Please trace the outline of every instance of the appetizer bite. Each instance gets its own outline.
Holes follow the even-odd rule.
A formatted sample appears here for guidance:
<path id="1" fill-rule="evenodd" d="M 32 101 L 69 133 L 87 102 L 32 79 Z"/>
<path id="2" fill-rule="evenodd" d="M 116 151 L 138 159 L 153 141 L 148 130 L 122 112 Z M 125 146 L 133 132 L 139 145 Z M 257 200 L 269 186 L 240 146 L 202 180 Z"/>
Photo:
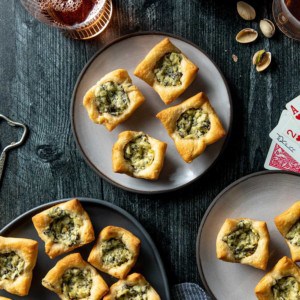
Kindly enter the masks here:
<path id="1" fill-rule="evenodd" d="M 217 258 L 228 262 L 239 263 L 249 265 L 259 269 L 265 270 L 266 269 L 269 257 L 269 243 L 270 239 L 268 230 L 265 222 L 244 218 L 240 218 L 238 219 L 226 219 L 219 232 L 216 243 Z"/>
<path id="2" fill-rule="evenodd" d="M 142 132 L 129 131 L 125 131 L 119 134 L 117 142 L 114 144 L 112 152 L 112 163 L 114 172 L 123 173 L 136 178 L 140 178 L 154 180 L 158 178 L 164 163 L 164 158 L 167 146 L 167 144 L 161 141 L 157 140 Z"/>
<path id="3" fill-rule="evenodd" d="M 300 261 L 300 200 L 294 204 L 287 210 L 281 214 L 276 217 L 274 221 L 277 228 L 284 238 L 288 245 L 290 249 L 291 254 L 293 261 Z"/>
<path id="4" fill-rule="evenodd" d="M 90 263 L 99 270 L 109 274 L 117 278 L 121 279 L 125 278 L 135 264 L 137 260 L 139 254 L 140 246 L 140 240 L 130 232 L 122 228 L 113 226 L 108 226 L 103 229 L 100 233 L 97 242 L 94 246 L 89 256 L 88 261 Z"/>
<path id="5" fill-rule="evenodd" d="M 78 252 L 73 254 L 70 254 L 59 261 L 57 263 L 46 275 L 42 280 L 42 285 L 48 289 L 56 293 L 61 299 L 66 300 L 82 299 L 97 300 L 101 299 L 109 290 L 107 284 L 94 268 L 82 259 L 81 255 Z"/>
<path id="6" fill-rule="evenodd" d="M 43 211 L 32 218 L 34 226 L 37 231 L 39 236 L 45 243 L 45 252 L 50 258 L 54 258 L 59 255 L 66 253 L 91 242 L 95 239 L 94 232 L 89 216 L 76 198 L 67 202 L 61 203 Z"/>
<path id="7" fill-rule="evenodd" d="M 144 101 L 144 97 L 137 87 L 131 83 L 132 81 L 127 71 L 123 69 L 118 69 L 107 74 L 94 86 L 88 90 L 83 99 L 83 104 L 87 110 L 89 116 L 92 121 L 98 124 L 104 124 L 109 131 L 113 130 L 118 125 L 128 119 L 134 112 Z"/>
<path id="8" fill-rule="evenodd" d="M 136 68 L 134 74 L 152 87 L 159 95 L 165 104 L 169 104 L 182 94 L 194 80 L 198 71 L 198 67 L 194 64 L 176 47 L 172 44 L 168 38 L 165 38 L 153 48 Z"/>
<path id="9" fill-rule="evenodd" d="M 156 116 L 162 123 L 170 136 L 174 141 L 177 150 L 185 162 L 190 163 L 197 157 L 204 152 L 207 146 L 214 143 L 226 135 L 226 133 L 218 117 L 210 104 L 209 100 L 205 94 L 201 92 L 190 98 L 180 104 L 161 111 Z"/>
<path id="10" fill-rule="evenodd" d="M 38 252 L 38 244 L 35 240 L 20 238 L 1 237 L 0 235 L 0 289 L 3 289 L 10 293 L 20 296 L 28 295 L 32 279 L 32 272 L 35 266 L 37 258 Z"/>
<path id="11" fill-rule="evenodd" d="M 114 284 L 110 288 L 110 292 L 102 299 L 105 300 L 132 299 L 139 299 L 156 300 L 160 300 L 160 298 L 156 291 L 153 288 L 145 279 L 142 275 L 137 273 L 133 273 L 123 280 L 120 280 Z"/>
<path id="12" fill-rule="evenodd" d="M 298 267 L 291 259 L 287 257 L 282 257 L 277 263 L 274 268 L 261 279 L 255 288 L 256 297 L 260 300 L 293 300 L 300 299 L 300 272 Z"/>

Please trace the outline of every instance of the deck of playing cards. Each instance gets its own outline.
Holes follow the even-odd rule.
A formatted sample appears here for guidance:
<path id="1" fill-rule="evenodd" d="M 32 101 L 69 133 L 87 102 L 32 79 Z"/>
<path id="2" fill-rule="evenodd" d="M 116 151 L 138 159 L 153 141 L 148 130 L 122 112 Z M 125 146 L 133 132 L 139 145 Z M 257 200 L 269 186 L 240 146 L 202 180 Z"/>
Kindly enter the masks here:
<path id="1" fill-rule="evenodd" d="M 300 173 L 300 95 L 285 105 L 287 110 L 283 110 L 278 124 L 271 132 L 269 136 L 271 137 L 272 141 L 265 163 L 264 168 L 272 170 L 287 170 L 295 172 Z"/>

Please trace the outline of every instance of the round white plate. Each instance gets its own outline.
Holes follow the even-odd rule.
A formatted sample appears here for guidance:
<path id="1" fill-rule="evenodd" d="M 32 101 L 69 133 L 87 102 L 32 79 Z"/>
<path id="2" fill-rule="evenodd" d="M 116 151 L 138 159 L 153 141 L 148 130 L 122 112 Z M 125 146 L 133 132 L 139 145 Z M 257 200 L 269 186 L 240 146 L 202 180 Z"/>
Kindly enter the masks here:
<path id="1" fill-rule="evenodd" d="M 255 300 L 254 288 L 267 271 L 271 269 L 282 256 L 291 256 L 288 247 L 274 224 L 273 219 L 288 208 L 295 202 L 300 199 L 300 176 L 294 173 L 283 172 L 279 171 L 262 171 L 242 178 L 233 183 L 219 194 L 212 203 L 206 212 L 199 229 L 197 241 L 197 259 L 198 267 L 202 281 L 205 287 L 216 299 L 227 300 Z M 266 221 L 269 231 L 271 239 L 270 248 L 270 258 L 266 272 L 244 265 L 224 262 L 216 258 L 216 247 L 215 245 L 217 234 L 226 218 L 237 218 L 239 217 L 246 217 Z"/>
<path id="2" fill-rule="evenodd" d="M 191 182 L 203 174 L 215 161 L 222 151 L 226 138 L 219 141 L 215 144 L 208 147 L 204 153 L 190 164 L 185 163 L 177 152 L 173 142 L 160 122 L 155 116 L 160 111 L 167 108 L 155 91 L 144 82 L 132 74 L 138 64 L 154 46 L 167 35 L 151 33 L 144 33 L 127 36 L 117 40 L 102 49 L 89 61 L 79 77 L 74 91 L 71 112 L 72 126 L 75 139 L 83 156 L 90 166 L 101 176 L 112 183 L 126 190 L 143 193 L 156 193 L 174 190 Z M 82 102 L 85 92 L 107 73 L 118 68 L 126 69 L 136 85 L 140 88 L 146 99 L 145 103 L 137 110 L 133 116 L 111 132 L 107 131 L 104 126 L 95 124 L 90 120 Z M 153 137 L 166 142 L 168 146 L 164 166 L 159 179 L 155 182 L 132 178 L 126 175 L 114 173 L 112 169 L 111 155 L 112 147 L 116 141 L 119 133 L 125 130 L 143 131 Z M 232 111 L 230 94 L 224 78 L 219 70 L 209 57 L 196 46 L 187 41 L 169 35 L 171 41 L 199 67 L 198 77 L 183 95 L 171 105 L 177 104 L 201 91 L 206 93 L 220 118 L 225 128 L 229 133 L 232 117 Z"/>

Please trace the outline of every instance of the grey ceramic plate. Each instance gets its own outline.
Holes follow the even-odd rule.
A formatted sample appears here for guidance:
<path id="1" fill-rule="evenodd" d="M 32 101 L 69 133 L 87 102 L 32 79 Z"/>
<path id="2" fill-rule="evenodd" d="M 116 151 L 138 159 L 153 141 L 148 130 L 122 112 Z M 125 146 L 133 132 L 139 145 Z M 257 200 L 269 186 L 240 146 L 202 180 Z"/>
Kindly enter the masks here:
<path id="1" fill-rule="evenodd" d="M 262 171 L 242 178 L 233 183 L 218 195 L 207 210 L 199 229 L 197 241 L 197 259 L 198 267 L 202 281 L 207 290 L 216 298 L 222 300 L 255 300 L 254 288 L 262 277 L 264 276 L 265 272 L 248 266 L 224 262 L 217 259 L 215 243 L 218 232 L 226 218 L 250 217 L 249 218 L 266 221 L 269 231 L 271 239 L 270 250 L 270 258 L 267 271 L 269 271 L 280 258 L 285 255 L 291 256 L 287 245 L 275 226 L 273 221 L 274 217 L 284 211 L 300 198 L 300 176 L 294 173 L 275 171 Z"/>
<path id="2" fill-rule="evenodd" d="M 157 291 L 160 295 L 162 300 L 170 300 L 168 284 L 166 274 L 159 254 L 154 244 L 149 235 L 139 222 L 124 210 L 114 205 L 104 201 L 94 199 L 82 198 L 78 198 L 88 213 L 94 226 L 95 233 L 97 236 L 101 229 L 109 225 L 121 226 L 127 229 L 141 239 L 141 251 L 137 263 L 132 272 L 138 272 L 144 275 L 145 277 Z M 31 221 L 31 217 L 39 212 L 52 206 L 57 203 L 66 201 L 71 199 L 65 199 L 42 205 L 31 210 L 22 215 L 13 221 L 0 231 L 0 235 L 16 237 L 31 238 L 39 242 L 39 251 L 37 264 L 34 270 L 33 279 L 29 295 L 26 297 L 11 296 L 14 300 L 18 299 L 39 300 L 48 300 L 59 299 L 56 295 L 46 289 L 40 284 L 41 280 L 45 275 L 55 264 L 61 257 L 51 260 L 45 253 L 44 248 L 44 244 L 39 238 Z M 93 243 L 73 251 L 74 252 L 80 252 L 86 261 L 93 244 Z M 116 281 L 115 279 L 101 272 L 101 274 L 109 285 Z M 9 294 L 0 290 L 0 296 L 4 296 L 9 297 Z"/>
<path id="3" fill-rule="evenodd" d="M 154 193 L 165 192 L 177 189 L 195 180 L 205 173 L 214 163 L 224 148 L 226 138 L 208 147 L 204 153 L 190 164 L 185 163 L 179 155 L 172 140 L 160 122 L 155 116 L 160 111 L 167 107 L 162 101 L 154 90 L 143 81 L 133 75 L 133 71 L 138 64 L 146 55 L 151 48 L 167 36 L 161 33 L 139 33 L 123 37 L 113 42 L 100 50 L 87 64 L 80 75 L 74 90 L 71 111 L 71 116 L 73 132 L 77 145 L 88 164 L 101 176 L 110 182 L 124 189 L 140 193 Z M 104 126 L 95 124 L 90 120 L 86 111 L 82 104 L 83 97 L 87 90 L 97 82 L 103 75 L 117 68 L 126 68 L 133 81 L 140 89 L 147 99 L 134 115 L 111 132 L 107 131 Z M 159 179 L 155 182 L 132 178 L 123 174 L 115 174 L 112 169 L 111 155 L 112 147 L 116 141 L 119 133 L 125 130 L 144 131 L 155 138 L 165 141 L 168 145 L 164 167 Z M 181 38 L 167 35 L 171 41 L 187 55 L 199 68 L 198 76 L 184 94 L 171 105 L 177 104 L 201 91 L 206 93 L 228 133 L 231 126 L 232 116 L 232 108 L 229 89 L 221 72 L 211 59 L 200 49 L 195 45 Z"/>

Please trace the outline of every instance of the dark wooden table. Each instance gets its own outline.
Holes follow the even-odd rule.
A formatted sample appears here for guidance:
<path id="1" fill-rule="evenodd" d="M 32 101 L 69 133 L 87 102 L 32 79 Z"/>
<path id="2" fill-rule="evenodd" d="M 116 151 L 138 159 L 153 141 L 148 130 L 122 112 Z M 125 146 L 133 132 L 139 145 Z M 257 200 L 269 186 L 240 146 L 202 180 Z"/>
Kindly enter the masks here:
<path id="1" fill-rule="evenodd" d="M 289 39 L 279 32 L 270 40 L 260 37 L 256 43 L 249 45 L 242 45 L 235 42 L 235 34 L 244 27 L 258 28 L 258 22 L 244 22 L 236 13 L 236 1 L 208 0 L 115 0 L 113 18 L 106 31 L 97 38 L 90 41 L 80 41 L 68 39 L 59 31 L 42 24 L 31 17 L 21 6 L 18 0 L 0 0 L 0 112 L 16 120 L 26 123 L 30 129 L 29 138 L 24 146 L 9 153 L 4 176 L 0 189 L 0 228 L 29 209 L 51 200 L 76 196 L 92 197 L 106 200 L 122 207 L 138 219 L 152 236 L 162 256 L 171 285 L 187 281 L 201 283 L 196 266 L 195 243 L 198 227 L 206 209 L 216 195 L 229 184 L 244 175 L 263 169 L 263 164 L 270 144 L 269 133 L 277 123 L 285 103 L 300 93 L 300 43 Z M 173 193 L 149 196 L 133 194 L 117 188 L 98 177 L 86 164 L 77 149 L 71 131 L 69 111 L 72 92 L 78 75 L 91 56 L 105 44 L 120 36 L 134 32 L 152 30 L 173 33 L 192 41 L 208 53 L 224 73 L 232 92 L 234 115 L 232 134 L 227 148 L 213 168 L 202 178 L 186 188 Z M 251 58 L 254 52 L 263 48 L 270 50 L 273 56 L 272 67 L 262 74 L 258 74 L 251 65 Z M 18 138 L 18 133 L 1 122 L 0 133 L 1 149 L 8 141 Z M 257 8 L 258 20 L 265 17 L 271 18 L 271 1 L 251 2 Z M 232 59 L 232 54 L 239 56 L 236 64 Z"/>

